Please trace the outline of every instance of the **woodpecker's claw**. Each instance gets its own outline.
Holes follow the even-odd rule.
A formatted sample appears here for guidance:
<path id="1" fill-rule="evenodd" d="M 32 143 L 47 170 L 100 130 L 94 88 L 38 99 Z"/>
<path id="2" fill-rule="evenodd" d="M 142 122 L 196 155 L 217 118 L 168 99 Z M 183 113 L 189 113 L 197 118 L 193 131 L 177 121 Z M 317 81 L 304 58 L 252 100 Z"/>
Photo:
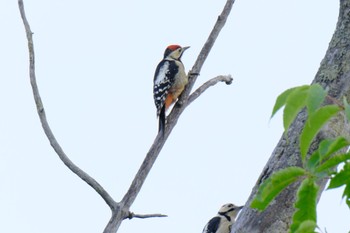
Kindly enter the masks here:
<path id="1" fill-rule="evenodd" d="M 177 102 L 180 107 L 183 105 L 183 101 L 178 100 Z"/>
<path id="2" fill-rule="evenodd" d="M 190 71 L 189 76 L 199 76 L 201 74 L 199 73 L 193 73 L 191 72 Z"/>

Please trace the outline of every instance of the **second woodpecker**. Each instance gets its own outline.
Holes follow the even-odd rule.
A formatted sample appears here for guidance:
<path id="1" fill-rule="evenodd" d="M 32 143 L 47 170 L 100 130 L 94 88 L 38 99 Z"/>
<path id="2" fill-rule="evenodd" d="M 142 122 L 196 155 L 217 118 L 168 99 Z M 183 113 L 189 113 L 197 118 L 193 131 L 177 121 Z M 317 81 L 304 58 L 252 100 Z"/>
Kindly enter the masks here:
<path id="1" fill-rule="evenodd" d="M 159 118 L 159 132 L 162 132 L 164 135 L 165 123 L 166 115 L 165 114 L 166 110 L 174 103 L 175 103 L 178 97 L 180 96 L 188 82 L 188 78 L 186 74 L 184 66 L 181 60 L 183 53 L 190 47 L 182 47 L 178 45 L 170 45 L 165 50 L 163 59 L 158 65 L 155 72 L 154 79 L 154 84 L 153 89 L 154 99 L 157 110 L 157 115 Z"/>
<path id="2" fill-rule="evenodd" d="M 203 230 L 203 233 L 230 233 L 232 225 L 235 221 L 236 216 L 243 207 L 244 206 L 236 206 L 233 204 L 229 203 L 222 206 L 219 211 L 217 215 L 210 220 L 206 225 Z"/>

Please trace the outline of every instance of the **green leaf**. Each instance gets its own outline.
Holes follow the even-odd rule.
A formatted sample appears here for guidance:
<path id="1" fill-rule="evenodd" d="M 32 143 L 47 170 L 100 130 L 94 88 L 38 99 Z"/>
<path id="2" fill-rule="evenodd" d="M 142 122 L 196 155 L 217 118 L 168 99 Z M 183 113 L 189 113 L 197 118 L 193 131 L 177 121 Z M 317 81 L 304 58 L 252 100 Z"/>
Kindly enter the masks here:
<path id="1" fill-rule="evenodd" d="M 321 157 L 319 151 L 320 150 L 317 150 L 313 152 L 313 153 L 308 160 L 306 164 L 307 169 L 311 171 L 314 171 L 318 165 L 321 159 L 319 158 Z"/>
<path id="2" fill-rule="evenodd" d="M 319 145 L 318 149 L 320 156 L 324 157 L 325 155 L 329 153 L 330 149 L 330 148 L 336 139 L 325 139 L 321 141 Z"/>
<path id="3" fill-rule="evenodd" d="M 342 170 L 335 175 L 335 176 L 331 178 L 330 183 L 328 187 L 328 189 L 333 189 L 341 186 L 346 184 L 350 184 L 350 164 L 345 164 Z"/>
<path id="4" fill-rule="evenodd" d="M 345 188 L 342 196 L 345 197 L 346 204 L 347 204 L 350 209 L 350 181 L 348 177 L 348 180 L 347 180 Z M 347 162 L 344 166 L 344 170 L 350 170 L 350 164 L 348 163 Z"/>
<path id="5" fill-rule="evenodd" d="M 308 220 L 311 221 L 316 222 L 316 213 L 317 195 L 319 188 L 316 184 L 313 179 L 309 178 L 306 178 L 301 184 L 298 190 L 297 195 L 297 199 L 295 203 L 296 212 L 294 214 L 292 219 L 291 232 L 294 233 L 298 230 L 303 222 Z"/>
<path id="6" fill-rule="evenodd" d="M 308 85 L 303 85 L 305 86 L 296 87 L 287 97 L 283 115 L 284 130 L 286 132 L 290 125 L 293 121 L 302 108 L 305 107 L 306 103 L 306 99 L 308 95 L 308 90 L 310 86 Z"/>
<path id="7" fill-rule="evenodd" d="M 335 139 L 326 139 L 321 142 L 319 148 L 321 159 L 326 159 L 332 155 L 334 153 L 335 153 L 341 149 L 345 148 L 343 147 L 348 147 L 350 144 L 350 143 L 346 138 L 342 137 L 339 137 Z M 322 142 L 326 141 L 325 142 L 325 143 Z"/>
<path id="8" fill-rule="evenodd" d="M 337 188 L 341 186 L 346 184 L 346 182 L 347 184 L 346 179 L 349 177 L 350 173 L 349 173 L 342 171 L 338 173 L 332 178 L 328 187 L 328 189 L 332 189 Z"/>
<path id="9" fill-rule="evenodd" d="M 350 208 L 350 184 L 348 183 L 345 188 L 343 193 L 343 197 L 347 198 L 346 199 L 346 202 L 349 208 Z"/>
<path id="10" fill-rule="evenodd" d="M 327 93 L 320 84 L 314 84 L 310 86 L 306 102 L 308 113 L 310 115 L 318 109 L 323 102 L 327 94 Z"/>
<path id="11" fill-rule="evenodd" d="M 309 220 L 305 220 L 307 221 L 303 221 L 295 232 L 296 233 L 316 233 L 315 230 L 315 229 L 317 225 L 315 221 Z"/>
<path id="12" fill-rule="evenodd" d="M 339 137 L 335 139 L 325 139 L 321 141 L 317 150 L 313 152 L 313 153 L 310 157 L 307 162 L 307 168 L 311 171 L 315 171 L 317 166 L 319 166 L 322 161 L 326 160 L 333 154 L 337 152 L 341 149 L 350 145 L 350 142 L 343 137 Z M 322 168 L 321 170 L 317 170 L 316 172 L 323 171 L 326 169 L 328 169 L 331 164 L 329 164 L 327 168 Z"/>
<path id="13" fill-rule="evenodd" d="M 305 160 L 306 155 L 308 151 L 312 141 L 316 135 L 325 123 L 333 116 L 340 111 L 339 107 L 335 105 L 329 105 L 323 107 L 319 109 L 311 115 L 308 118 L 302 131 L 300 138 L 300 148 L 302 159 L 303 160 Z"/>
<path id="14" fill-rule="evenodd" d="M 271 117 L 272 118 L 278 110 L 282 108 L 286 103 L 286 101 L 291 92 L 292 92 L 297 88 L 299 87 L 295 87 L 293 88 L 287 89 L 287 90 L 280 94 L 277 98 L 272 112 Z"/>
<path id="15" fill-rule="evenodd" d="M 341 163 L 346 162 L 348 160 L 350 160 L 350 153 L 345 153 L 347 154 L 342 154 L 336 155 L 326 161 L 320 165 L 316 168 L 316 172 L 323 172 L 327 170 L 337 166 Z"/>
<path id="16" fill-rule="evenodd" d="M 344 95 L 343 102 L 345 113 L 346 116 L 348 121 L 350 121 L 350 106 L 348 102 L 347 101 L 346 97 Z"/>
<path id="17" fill-rule="evenodd" d="M 289 167 L 282 170 L 278 171 L 274 173 L 267 179 L 263 182 L 258 191 L 254 199 L 251 204 L 251 207 L 260 210 L 264 210 L 275 197 L 285 188 L 289 185 L 297 180 L 298 178 L 306 173 L 305 170 L 299 167 Z"/>

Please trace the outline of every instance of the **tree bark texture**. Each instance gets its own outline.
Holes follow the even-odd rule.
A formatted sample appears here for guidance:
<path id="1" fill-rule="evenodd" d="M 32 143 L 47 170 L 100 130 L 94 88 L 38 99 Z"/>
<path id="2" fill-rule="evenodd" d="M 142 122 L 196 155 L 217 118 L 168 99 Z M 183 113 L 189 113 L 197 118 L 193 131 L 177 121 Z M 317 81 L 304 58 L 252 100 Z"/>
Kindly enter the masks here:
<path id="1" fill-rule="evenodd" d="M 260 184 L 272 174 L 281 169 L 291 166 L 300 166 L 299 136 L 304 125 L 307 116 L 305 111 L 302 111 L 288 130 L 286 137 L 283 135 L 264 168 L 245 206 L 232 229 L 231 233 L 277 233 L 288 232 L 294 210 L 294 203 L 297 189 L 301 182 L 296 182 L 280 193 L 265 211 L 259 212 L 249 207 L 257 191 Z M 332 38 L 325 56 L 315 77 L 312 83 L 318 83 L 327 90 L 329 95 L 341 101 L 344 96 L 349 102 L 350 98 L 350 0 L 340 0 L 340 10 L 336 30 Z M 321 140 L 327 138 L 332 138 L 342 135 L 349 138 L 350 126 L 343 115 L 339 114 L 325 126 L 317 136 L 312 145 L 310 152 L 315 149 Z M 320 189 L 319 198 L 325 187 L 327 180 L 319 181 Z"/>

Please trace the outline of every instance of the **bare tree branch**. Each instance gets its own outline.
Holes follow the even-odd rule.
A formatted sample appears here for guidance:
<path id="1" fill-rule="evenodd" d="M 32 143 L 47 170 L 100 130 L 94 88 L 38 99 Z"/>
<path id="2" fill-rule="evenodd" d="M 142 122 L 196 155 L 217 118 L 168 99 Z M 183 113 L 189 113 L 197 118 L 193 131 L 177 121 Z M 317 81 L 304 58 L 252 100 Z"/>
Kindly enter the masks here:
<path id="1" fill-rule="evenodd" d="M 88 184 L 104 199 L 107 204 L 111 209 L 115 209 L 116 205 L 117 204 L 107 192 L 98 182 L 77 166 L 69 159 L 59 144 L 54 135 L 48 123 L 45 112 L 43 104 L 41 99 L 37 85 L 35 71 L 35 60 L 34 47 L 31 29 L 26 17 L 22 0 L 18 0 L 19 8 L 20 12 L 24 25 L 27 37 L 28 43 L 30 63 L 29 71 L 30 73 L 30 80 L 38 114 L 44 131 L 51 145 L 58 155 L 61 160 L 69 169 L 83 180 Z"/>
<path id="2" fill-rule="evenodd" d="M 184 92 L 180 98 L 179 102 L 183 102 L 186 104 L 181 104 L 177 103 L 174 107 L 167 119 L 167 125 L 165 130 L 164 137 L 158 134 L 145 159 L 135 177 L 128 191 L 124 196 L 121 202 L 125 208 L 129 208 L 134 201 L 140 190 L 145 180 L 160 152 L 170 133 L 176 124 L 181 114 L 185 108 L 187 101 L 182 101 L 188 97 L 194 83 L 195 83 L 197 75 L 190 75 L 189 83 L 186 87 Z M 225 5 L 224 8 L 207 40 L 200 53 L 192 69 L 192 73 L 199 73 L 213 45 L 225 23 L 235 1 L 233 0 L 228 0 Z"/>
<path id="3" fill-rule="evenodd" d="M 227 1 L 222 12 L 218 18 L 216 23 L 214 27 L 202 49 L 194 65 L 191 72 L 189 72 L 189 82 L 179 100 L 175 105 L 170 114 L 167 118 L 167 123 L 164 134 L 164 137 L 159 133 L 156 138 L 145 158 L 126 194 L 124 196 L 121 202 L 121 206 L 125 207 L 125 211 L 128 210 L 136 198 L 140 190 L 159 154 L 168 137 L 172 130 L 175 126 L 181 114 L 187 106 L 186 101 L 192 88 L 201 69 L 223 26 L 224 26 L 229 15 L 235 0 L 227 0 Z M 107 233 L 107 229 L 112 227 L 108 224 L 104 232 Z M 124 217 L 118 221 L 122 221 L 126 216 L 121 216 Z"/>
<path id="4" fill-rule="evenodd" d="M 227 0 L 222 12 L 218 17 L 213 29 L 210 34 L 199 55 L 189 74 L 189 82 L 186 87 L 184 91 L 180 97 L 178 102 L 175 105 L 173 109 L 167 118 L 167 125 L 165 135 L 168 136 L 176 124 L 179 117 L 184 110 L 187 105 L 188 98 L 199 74 L 203 65 L 221 30 L 224 26 L 229 15 L 235 0 Z"/>
<path id="5" fill-rule="evenodd" d="M 147 215 L 134 214 L 129 212 L 130 207 L 136 198 L 145 180 L 168 137 L 188 103 L 192 102 L 202 94 L 206 90 L 220 81 L 225 81 L 228 85 L 232 80 L 231 76 L 220 76 L 208 81 L 204 84 L 188 98 L 197 77 L 208 55 L 225 23 L 235 1 L 233 0 L 227 0 L 226 4 L 215 25 L 200 53 L 189 75 L 189 82 L 178 102 L 174 107 L 167 119 L 167 126 L 163 137 L 159 133 L 146 156 L 133 181 L 121 202 L 117 203 L 113 199 L 100 184 L 77 166 L 69 159 L 57 141 L 48 124 L 45 112 L 37 86 L 35 72 L 34 48 L 31 29 L 26 18 L 22 0 L 18 0 L 19 8 L 26 32 L 27 36 L 29 50 L 30 64 L 30 79 L 39 117 L 44 131 L 51 145 L 62 161 L 71 171 L 77 175 L 94 189 L 105 201 L 112 211 L 112 215 L 103 233 L 108 233 L 117 232 L 122 221 L 126 218 L 138 218 L 165 217 L 166 215 L 157 214 Z"/>
<path id="6" fill-rule="evenodd" d="M 223 28 L 230 13 L 233 5 L 235 2 L 235 0 L 227 0 L 227 1 L 222 12 L 218 17 L 217 21 L 207 40 L 200 53 L 192 69 L 189 73 L 191 78 L 185 90 L 183 95 L 184 97 L 188 97 L 198 76 L 198 75 L 195 74 L 199 74 L 203 65 L 213 46 L 222 28 Z M 190 75 L 193 74 L 195 75 Z"/>
<path id="7" fill-rule="evenodd" d="M 195 100 L 204 92 L 210 87 L 215 85 L 219 82 L 224 82 L 228 85 L 230 85 L 232 83 L 233 79 L 231 76 L 231 75 L 221 75 L 211 79 L 206 82 L 190 95 L 187 101 L 186 106 L 186 107 L 190 104 Z"/>
<path id="8" fill-rule="evenodd" d="M 163 217 L 168 217 L 167 215 L 161 214 L 136 214 L 132 212 L 129 212 L 129 214 L 126 218 L 130 219 L 135 218 L 139 218 L 144 219 L 148 218 Z"/>

